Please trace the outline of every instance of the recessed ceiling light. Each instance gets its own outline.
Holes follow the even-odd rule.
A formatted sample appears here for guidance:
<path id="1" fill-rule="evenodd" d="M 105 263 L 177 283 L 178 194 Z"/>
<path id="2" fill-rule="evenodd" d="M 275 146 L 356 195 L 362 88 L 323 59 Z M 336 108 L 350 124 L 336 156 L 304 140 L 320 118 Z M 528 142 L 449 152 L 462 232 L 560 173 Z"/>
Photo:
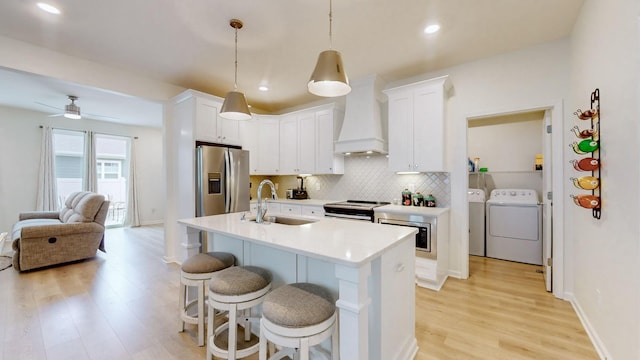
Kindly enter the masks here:
<path id="1" fill-rule="evenodd" d="M 257 88 L 261 91 L 268 91 L 269 89 L 270 88 L 266 85 L 261 85 Z"/>
<path id="2" fill-rule="evenodd" d="M 40 2 L 36 4 L 40 9 L 49 13 L 58 15 L 61 14 L 61 11 L 57 8 L 49 4 L 41 2 Z"/>
<path id="3" fill-rule="evenodd" d="M 433 24 L 428 26 L 424 29 L 424 33 L 428 34 L 432 34 L 438 32 L 440 29 L 440 25 L 436 24 Z"/>

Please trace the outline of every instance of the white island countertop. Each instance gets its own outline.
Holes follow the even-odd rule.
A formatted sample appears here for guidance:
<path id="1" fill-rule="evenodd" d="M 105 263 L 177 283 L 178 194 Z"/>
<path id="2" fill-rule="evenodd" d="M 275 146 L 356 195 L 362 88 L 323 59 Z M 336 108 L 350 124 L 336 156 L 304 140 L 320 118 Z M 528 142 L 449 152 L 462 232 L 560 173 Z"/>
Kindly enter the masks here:
<path id="1" fill-rule="evenodd" d="M 399 242 L 408 236 L 418 232 L 413 228 L 398 226 L 390 226 L 361 221 L 354 221 L 330 218 L 317 218 L 285 215 L 289 218 L 306 218 L 315 222 L 302 225 L 287 225 L 275 223 L 267 224 L 258 224 L 251 220 L 241 220 L 242 213 L 233 213 L 179 220 L 178 222 L 192 228 L 228 235 L 252 242 L 344 265 L 357 267 L 374 259 L 395 246 Z M 249 214 L 246 219 L 251 219 Z"/>

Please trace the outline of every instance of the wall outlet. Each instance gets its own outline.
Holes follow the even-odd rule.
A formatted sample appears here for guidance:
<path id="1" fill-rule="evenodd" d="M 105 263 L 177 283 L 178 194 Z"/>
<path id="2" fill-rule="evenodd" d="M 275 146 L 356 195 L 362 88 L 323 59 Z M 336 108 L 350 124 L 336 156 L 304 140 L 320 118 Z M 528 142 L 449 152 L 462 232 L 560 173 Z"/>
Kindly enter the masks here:
<path id="1" fill-rule="evenodd" d="M 279 183 L 277 183 L 273 184 L 275 185 L 275 190 L 277 191 L 279 187 Z"/>

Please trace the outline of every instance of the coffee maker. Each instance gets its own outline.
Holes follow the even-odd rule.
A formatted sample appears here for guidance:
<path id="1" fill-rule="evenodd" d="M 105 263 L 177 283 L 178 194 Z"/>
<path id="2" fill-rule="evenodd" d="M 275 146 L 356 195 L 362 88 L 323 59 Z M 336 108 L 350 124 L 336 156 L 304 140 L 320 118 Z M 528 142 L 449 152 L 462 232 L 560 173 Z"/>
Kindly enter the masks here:
<path id="1" fill-rule="evenodd" d="M 308 195 L 306 190 L 304 187 L 304 178 L 300 176 L 296 178 L 300 180 L 299 186 L 297 189 L 293 189 L 292 194 L 292 199 L 308 199 Z"/>

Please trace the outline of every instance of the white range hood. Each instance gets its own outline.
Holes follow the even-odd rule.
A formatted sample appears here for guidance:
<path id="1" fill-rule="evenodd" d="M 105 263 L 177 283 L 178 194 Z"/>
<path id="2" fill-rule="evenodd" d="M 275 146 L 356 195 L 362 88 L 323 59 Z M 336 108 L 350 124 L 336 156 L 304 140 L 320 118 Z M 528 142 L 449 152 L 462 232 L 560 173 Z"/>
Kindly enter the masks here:
<path id="1" fill-rule="evenodd" d="M 381 84 L 376 75 L 371 76 L 350 82 L 352 89 L 350 93 L 346 95 L 346 103 L 344 120 L 338 140 L 335 143 L 335 153 L 356 155 L 367 154 L 387 154 L 387 145 L 386 136 L 387 130 L 383 125 L 383 119 L 381 115 L 381 104 L 385 98 L 381 91 Z"/>

